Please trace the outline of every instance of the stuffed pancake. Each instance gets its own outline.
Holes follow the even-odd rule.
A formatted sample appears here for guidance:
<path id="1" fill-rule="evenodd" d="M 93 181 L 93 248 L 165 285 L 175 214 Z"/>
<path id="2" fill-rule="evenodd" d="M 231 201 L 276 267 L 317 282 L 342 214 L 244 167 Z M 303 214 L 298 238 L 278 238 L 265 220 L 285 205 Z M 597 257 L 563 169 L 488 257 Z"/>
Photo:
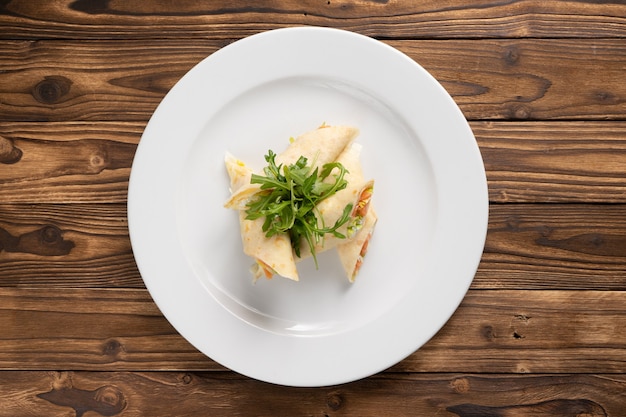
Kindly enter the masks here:
<path id="1" fill-rule="evenodd" d="M 333 162 L 347 146 L 353 142 L 359 132 L 357 128 L 346 126 L 333 126 L 324 125 L 312 131 L 303 134 L 299 136 L 288 146 L 286 150 L 276 156 L 275 160 L 277 165 L 281 164 L 287 166 L 296 163 L 301 156 L 306 157 L 312 169 L 320 168 L 327 163 Z M 259 184 L 247 184 L 232 192 L 231 196 L 224 205 L 227 208 L 231 208 L 240 210 L 244 210 L 251 199 L 259 192 L 260 188 Z"/>
<path id="2" fill-rule="evenodd" d="M 345 210 L 349 209 L 347 221 L 340 227 L 336 231 L 339 236 L 335 234 L 329 234 L 315 244 L 314 250 L 317 254 L 354 238 L 359 233 L 365 222 L 365 218 L 369 210 L 371 199 L 373 195 L 374 181 L 364 179 L 360 163 L 361 145 L 353 143 L 344 150 L 338 157 L 336 161 L 342 164 L 347 171 L 345 177 L 347 184 L 345 188 L 339 191 L 332 196 L 318 203 L 315 209 L 318 215 L 318 227 L 328 227 L 333 225 L 347 214 Z M 312 255 L 310 246 L 305 242 L 301 242 L 300 253 L 296 253 L 296 258 L 306 258 Z"/>
<path id="3" fill-rule="evenodd" d="M 231 155 L 227 155 L 225 162 L 231 182 L 231 197 L 225 202 L 225 207 L 239 210 L 240 229 L 244 253 L 256 260 L 251 271 L 256 279 L 263 275 L 270 279 L 274 274 L 298 281 L 298 276 L 293 257 L 292 242 L 286 233 L 277 234 L 267 238 L 263 229 L 264 219 L 247 220 L 245 210 L 248 204 L 260 190 L 260 185 L 249 183 L 253 171 Z M 289 145 L 287 149 L 276 157 L 277 163 L 287 165 L 295 163 L 301 156 L 305 156 L 315 168 L 321 167 L 326 163 L 331 162 L 351 143 L 358 134 L 358 129 L 347 126 L 331 126 L 323 125 L 317 129 L 299 136 Z"/>
<path id="4" fill-rule="evenodd" d="M 337 251 L 346 276 L 350 282 L 354 281 L 360 269 L 368 249 L 369 242 L 373 234 L 377 219 L 375 211 L 371 207 L 367 213 L 362 228 L 354 238 L 344 242 L 337 244 Z"/>
<path id="5" fill-rule="evenodd" d="M 291 241 L 286 233 L 278 234 L 268 238 L 262 230 L 263 219 L 247 220 L 245 211 L 238 211 L 240 230 L 244 253 L 253 258 L 255 262 L 251 270 L 255 280 L 263 276 L 270 278 L 275 274 L 297 281 L 299 279 L 293 255 Z M 225 160 L 226 167 L 230 180 L 230 187 L 232 193 L 249 183 L 253 171 L 241 161 L 227 153 Z"/>

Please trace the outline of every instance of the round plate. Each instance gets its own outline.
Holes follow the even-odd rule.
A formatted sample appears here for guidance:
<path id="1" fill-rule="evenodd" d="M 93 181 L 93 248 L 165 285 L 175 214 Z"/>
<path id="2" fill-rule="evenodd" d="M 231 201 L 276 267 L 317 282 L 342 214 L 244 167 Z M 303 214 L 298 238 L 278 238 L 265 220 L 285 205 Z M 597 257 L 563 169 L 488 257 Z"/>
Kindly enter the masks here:
<path id="1" fill-rule="evenodd" d="M 440 84 L 415 62 L 391 46 L 361 35 L 336 29 L 305 27 L 274 30 L 245 38 L 219 50 L 190 70 L 163 99 L 144 131 L 132 167 L 128 199 L 129 228 L 134 255 L 145 284 L 159 308 L 180 334 L 207 356 L 230 369 L 256 379 L 291 386 L 324 386 L 360 379 L 390 367 L 418 349 L 441 328 L 457 308 L 473 279 L 483 250 L 488 220 L 488 200 L 485 173 L 478 146 L 462 113 Z M 299 264 L 300 282 L 279 278 L 254 283 L 248 270 L 252 261 L 242 253 L 237 213 L 222 207 L 230 192 L 223 156 L 229 152 L 260 170 L 264 164 L 263 156 L 269 148 L 280 153 L 291 138 L 324 124 L 358 126 L 364 175 L 376 181 L 373 203 L 379 219 L 365 262 L 354 285 L 347 282 L 333 253 L 321 253 L 319 270 L 309 260 Z"/>

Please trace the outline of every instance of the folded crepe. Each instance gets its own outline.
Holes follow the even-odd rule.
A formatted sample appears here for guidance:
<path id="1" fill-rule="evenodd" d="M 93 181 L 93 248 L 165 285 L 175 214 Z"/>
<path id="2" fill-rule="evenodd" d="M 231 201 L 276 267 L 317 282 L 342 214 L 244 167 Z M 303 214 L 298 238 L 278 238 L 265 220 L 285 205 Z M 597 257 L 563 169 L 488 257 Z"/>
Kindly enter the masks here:
<path id="1" fill-rule="evenodd" d="M 374 209 L 370 208 L 367 213 L 362 228 L 356 236 L 351 239 L 341 243 L 337 247 L 337 251 L 346 276 L 351 283 L 355 281 L 355 279 L 358 274 L 368 249 L 369 242 L 373 234 L 375 226 L 377 222 L 377 216 Z"/>
<path id="2" fill-rule="evenodd" d="M 302 155 L 309 159 L 309 164 L 314 168 L 321 168 L 324 164 L 335 161 L 338 156 L 348 145 L 352 143 L 359 133 L 357 128 L 349 126 L 332 126 L 324 124 L 316 129 L 298 136 L 288 147 L 287 149 L 276 157 L 276 163 L 287 165 L 294 164 Z"/>
<path id="3" fill-rule="evenodd" d="M 267 238 L 262 229 L 264 218 L 253 220 L 247 220 L 245 211 L 249 202 L 253 199 L 260 188 L 260 184 L 250 184 L 251 169 L 231 155 L 227 155 L 225 161 L 231 182 L 231 196 L 223 206 L 239 210 L 240 230 L 243 245 L 244 253 L 256 260 L 251 270 L 256 281 L 261 275 L 270 278 L 275 274 L 297 281 L 298 277 L 290 238 L 286 233 L 280 234 Z M 315 168 L 334 161 L 347 146 L 352 143 L 354 139 L 358 134 L 358 129 L 347 126 L 331 126 L 323 125 L 317 129 L 299 136 L 291 143 L 286 150 L 276 156 L 275 161 L 277 165 L 282 164 L 288 165 L 293 164 L 302 156 L 306 157 L 310 165 Z"/>
<path id="4" fill-rule="evenodd" d="M 356 143 L 352 143 L 337 157 L 336 161 L 341 163 L 348 171 L 343 178 L 347 181 L 347 186 L 333 195 L 323 200 L 317 204 L 315 209 L 318 217 L 318 227 L 332 227 L 342 216 L 347 205 L 352 205 L 348 221 L 336 231 L 345 237 L 337 237 L 331 234 L 325 235 L 314 247 L 316 253 L 320 253 L 333 248 L 355 237 L 363 227 L 370 205 L 373 194 L 374 180 L 365 180 L 361 168 L 360 157 L 362 146 Z M 312 255 L 309 245 L 303 241 L 300 245 L 300 258 L 307 258 Z M 334 181 L 332 173 L 327 181 Z"/>
<path id="5" fill-rule="evenodd" d="M 245 211 L 238 212 L 243 249 L 244 253 L 253 258 L 255 262 L 251 270 L 255 280 L 263 276 L 270 278 L 275 274 L 297 281 L 299 280 L 298 274 L 293 256 L 291 242 L 287 233 L 277 234 L 268 238 L 262 230 L 264 219 L 247 220 Z M 230 180 L 231 193 L 250 183 L 252 170 L 241 161 L 228 153 L 225 158 L 225 164 Z"/>
<path id="6" fill-rule="evenodd" d="M 286 150 L 276 156 L 275 161 L 277 166 L 281 164 L 287 166 L 296 163 L 301 156 L 306 157 L 313 170 L 316 168 L 320 168 L 327 163 L 333 162 L 346 147 L 353 142 L 359 132 L 357 128 L 346 126 L 333 126 L 323 125 L 315 130 L 303 134 L 299 136 L 288 146 Z M 231 196 L 224 205 L 227 208 L 231 208 L 241 210 L 245 210 L 248 204 L 260 190 L 260 184 L 247 184 L 234 191 Z"/>
<path id="7" fill-rule="evenodd" d="M 349 221 L 336 231 L 349 238 L 360 230 L 364 218 L 367 213 L 373 193 L 374 180 L 365 180 L 363 175 L 360 160 L 362 146 L 356 143 L 352 143 L 337 157 L 336 161 L 342 164 L 347 171 L 344 178 L 347 182 L 346 187 L 328 198 L 319 202 L 316 206 L 316 210 L 321 218 L 324 225 L 329 226 L 333 225 L 342 216 L 345 206 L 351 203 L 352 207 Z"/>

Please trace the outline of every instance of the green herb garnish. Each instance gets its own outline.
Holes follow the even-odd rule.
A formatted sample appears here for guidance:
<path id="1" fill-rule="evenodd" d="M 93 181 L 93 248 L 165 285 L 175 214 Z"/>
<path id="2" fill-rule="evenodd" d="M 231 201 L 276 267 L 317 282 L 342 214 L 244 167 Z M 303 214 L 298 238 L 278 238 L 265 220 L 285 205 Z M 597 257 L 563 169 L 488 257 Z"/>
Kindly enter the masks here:
<path id="1" fill-rule="evenodd" d="M 288 166 L 276 165 L 274 152 L 270 149 L 264 159 L 269 164 L 264 169 L 265 176 L 253 174 L 251 178 L 251 184 L 260 184 L 260 192 L 247 206 L 246 219 L 253 220 L 265 217 L 262 229 L 267 237 L 282 233 L 288 233 L 296 256 L 300 257 L 300 247 L 302 240 L 306 241 L 317 266 L 317 261 L 315 247 L 323 240 L 325 233 L 340 238 L 347 238 L 337 230 L 349 221 L 352 210 L 352 204 L 346 205 L 341 216 L 332 226 L 328 227 L 317 218 L 316 205 L 323 200 L 333 195 L 347 186 L 347 181 L 343 178 L 348 171 L 340 162 L 325 163 L 320 171 L 307 164 L 307 157 L 301 156 L 296 163 Z"/>

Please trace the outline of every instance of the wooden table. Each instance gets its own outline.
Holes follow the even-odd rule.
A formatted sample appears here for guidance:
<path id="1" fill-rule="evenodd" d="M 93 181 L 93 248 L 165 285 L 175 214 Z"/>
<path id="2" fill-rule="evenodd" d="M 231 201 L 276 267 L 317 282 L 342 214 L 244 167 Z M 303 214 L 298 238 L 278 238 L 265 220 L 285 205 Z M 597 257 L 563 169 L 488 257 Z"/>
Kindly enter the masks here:
<path id="1" fill-rule="evenodd" d="M 126 2 L 122 1 L 21 0 L 0 2 L 0 416 L 382 416 L 626 416 L 626 6 L 625 2 L 523 0 L 507 2 L 441 0 L 436 2 L 358 0 L 245 2 L 241 1 Z M 162 316 L 144 286 L 133 258 L 127 227 L 126 199 L 131 163 L 142 132 L 157 104 L 180 77 L 200 60 L 233 41 L 264 30 L 301 24 L 342 28 L 378 38 L 411 56 L 440 81 L 460 106 L 475 133 L 487 169 L 491 216 L 484 254 L 469 293 L 445 327 L 422 348 L 387 371 L 346 385 L 318 388 L 286 388 L 249 379 L 223 368 L 191 347 Z"/>

